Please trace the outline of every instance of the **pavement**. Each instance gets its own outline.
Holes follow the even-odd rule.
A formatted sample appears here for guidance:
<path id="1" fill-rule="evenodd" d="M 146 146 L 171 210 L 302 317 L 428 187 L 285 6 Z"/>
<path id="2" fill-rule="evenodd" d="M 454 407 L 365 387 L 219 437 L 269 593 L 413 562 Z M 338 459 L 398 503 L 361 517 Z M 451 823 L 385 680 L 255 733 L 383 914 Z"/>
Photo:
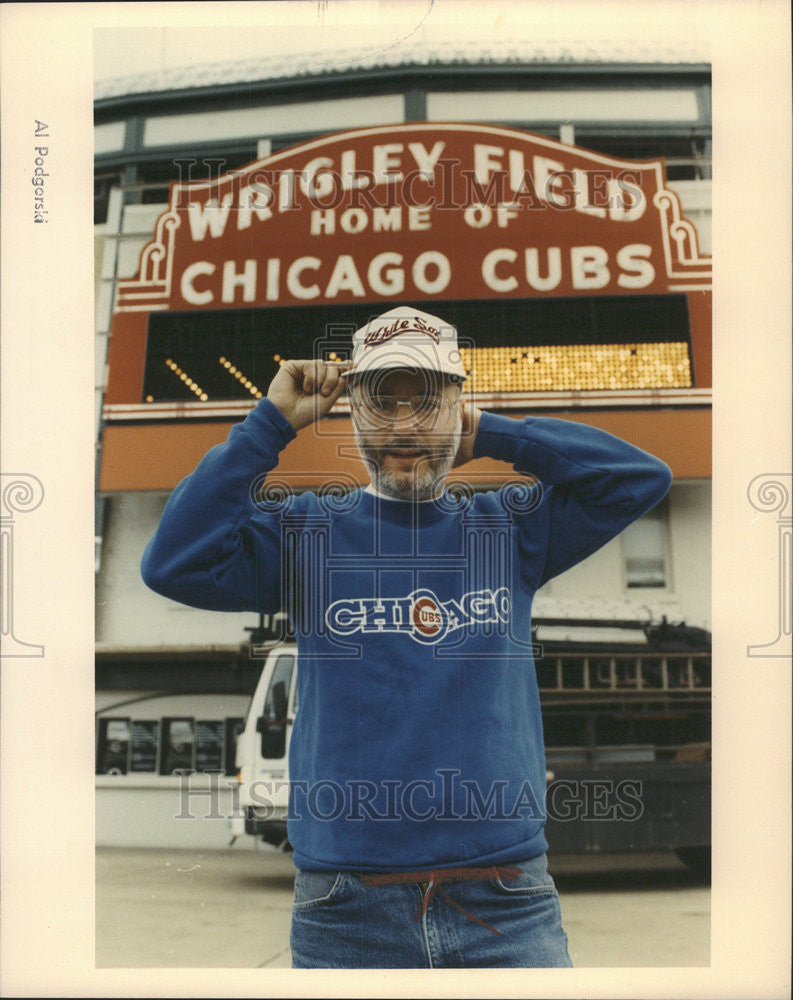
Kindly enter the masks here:
<path id="1" fill-rule="evenodd" d="M 99 848 L 96 855 L 96 968 L 290 968 L 289 930 L 294 870 L 290 856 L 263 845 L 255 849 L 206 850 L 139 848 Z M 704 967 L 710 963 L 710 885 L 684 867 L 670 851 L 638 854 L 590 855 L 556 855 L 548 865 L 557 883 L 572 961 L 577 968 Z"/>

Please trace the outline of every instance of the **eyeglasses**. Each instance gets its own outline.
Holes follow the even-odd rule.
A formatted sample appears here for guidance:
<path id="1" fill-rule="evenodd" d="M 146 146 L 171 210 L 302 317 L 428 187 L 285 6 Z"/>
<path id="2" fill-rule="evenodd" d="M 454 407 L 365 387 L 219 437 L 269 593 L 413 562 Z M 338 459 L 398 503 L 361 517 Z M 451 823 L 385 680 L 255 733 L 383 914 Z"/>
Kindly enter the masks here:
<path id="1" fill-rule="evenodd" d="M 446 396 L 418 394 L 406 399 L 388 395 L 376 395 L 360 397 L 354 404 L 357 408 L 361 417 L 373 426 L 384 427 L 388 426 L 396 419 L 400 404 L 406 405 L 413 420 L 423 427 L 432 427 L 441 422 L 449 415 L 453 404 Z"/>

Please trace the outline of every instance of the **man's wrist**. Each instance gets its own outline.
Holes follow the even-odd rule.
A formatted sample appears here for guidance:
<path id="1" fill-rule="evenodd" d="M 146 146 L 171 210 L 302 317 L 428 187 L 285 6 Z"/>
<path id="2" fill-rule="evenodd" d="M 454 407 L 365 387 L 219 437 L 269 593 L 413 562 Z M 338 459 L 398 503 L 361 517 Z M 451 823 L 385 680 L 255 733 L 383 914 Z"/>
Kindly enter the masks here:
<path id="1" fill-rule="evenodd" d="M 515 460 L 517 448 L 524 437 L 524 421 L 492 413 L 488 411 L 480 411 L 477 433 L 474 441 L 473 454 L 474 458 L 486 457 L 511 463 Z"/>
<path id="2" fill-rule="evenodd" d="M 268 397 L 264 397 L 251 412 L 246 419 L 257 425 L 263 418 L 269 426 L 280 433 L 286 444 L 296 436 L 297 431 L 292 423 L 280 407 Z"/>

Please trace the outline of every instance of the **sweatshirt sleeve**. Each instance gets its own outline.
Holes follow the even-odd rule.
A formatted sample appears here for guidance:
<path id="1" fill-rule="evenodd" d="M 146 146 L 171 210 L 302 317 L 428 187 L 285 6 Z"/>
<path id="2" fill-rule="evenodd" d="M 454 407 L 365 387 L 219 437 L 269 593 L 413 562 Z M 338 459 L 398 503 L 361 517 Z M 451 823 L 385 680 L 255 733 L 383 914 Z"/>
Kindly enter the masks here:
<path id="1" fill-rule="evenodd" d="M 607 432 L 581 423 L 554 418 L 529 417 L 519 420 L 483 412 L 474 448 L 474 457 L 486 456 L 510 462 L 518 473 L 535 477 L 541 485 L 541 499 L 533 511 L 519 518 L 521 530 L 531 536 L 531 549 L 541 557 L 534 562 L 531 582 L 536 588 L 581 561 L 598 549 L 658 503 L 667 494 L 672 478 L 671 471 L 663 461 Z M 538 554 L 539 531 L 544 531 L 544 548 Z"/>
<path id="2" fill-rule="evenodd" d="M 291 425 L 266 397 L 241 423 L 232 428 L 226 441 L 210 449 L 195 469 L 175 489 L 168 500 L 157 529 L 142 557 L 141 572 L 145 584 L 158 593 L 184 604 L 209 610 L 274 612 L 280 608 L 281 554 L 280 513 L 260 509 L 252 499 L 265 474 L 276 466 L 280 452 L 296 434 Z"/>

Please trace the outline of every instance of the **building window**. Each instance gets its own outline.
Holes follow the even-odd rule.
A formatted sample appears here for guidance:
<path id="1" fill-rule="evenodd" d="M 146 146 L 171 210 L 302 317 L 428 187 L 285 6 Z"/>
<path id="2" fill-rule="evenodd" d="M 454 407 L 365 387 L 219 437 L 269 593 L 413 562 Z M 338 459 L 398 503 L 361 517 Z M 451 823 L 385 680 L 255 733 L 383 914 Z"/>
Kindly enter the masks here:
<path id="1" fill-rule="evenodd" d="M 104 718 L 99 720 L 98 729 L 96 764 L 96 774 L 127 775 L 128 767 L 130 740 L 130 718 Z"/>
<path id="2" fill-rule="evenodd" d="M 669 586 L 668 545 L 668 502 L 664 500 L 623 532 L 622 536 L 626 583 L 627 588 L 665 588 Z"/>
<path id="3" fill-rule="evenodd" d="M 96 174 L 94 180 L 94 225 L 104 224 L 107 220 L 110 193 L 113 188 L 120 185 L 121 178 L 119 173 L 111 173 L 107 174 Z"/>
<path id="4" fill-rule="evenodd" d="M 555 122 L 560 121 L 617 123 L 621 122 L 696 123 L 701 119 L 695 88 L 633 87 L 601 89 L 587 87 L 579 89 L 570 89 L 431 92 L 427 93 L 427 117 L 429 121 L 460 120 L 515 122 Z"/>
<path id="5" fill-rule="evenodd" d="M 165 775 L 193 770 L 193 754 L 195 739 L 195 726 L 193 718 L 163 718 L 162 723 L 162 736 L 161 743 L 162 751 L 160 769 L 160 774 Z"/>
<path id="6" fill-rule="evenodd" d="M 274 105 L 224 109 L 148 117 L 144 122 L 143 143 L 145 147 L 168 146 L 178 143 L 215 142 L 230 139 L 250 137 L 266 137 L 287 134 L 310 134 L 379 125 L 383 123 L 404 121 L 404 99 L 402 93 L 284 103 Z"/>
<path id="7" fill-rule="evenodd" d="M 250 163 L 256 159 L 256 144 L 252 141 L 244 151 L 229 152 L 222 149 L 196 152 L 189 149 L 182 151 L 177 150 L 167 160 L 147 162 L 137 166 L 135 189 L 138 193 L 138 199 L 140 204 L 167 204 L 169 199 L 169 186 L 172 181 L 187 183 L 198 182 L 207 183 L 220 176 Z"/>
<path id="8" fill-rule="evenodd" d="M 245 725 L 245 717 L 206 720 L 189 718 L 133 719 L 126 717 L 99 718 L 97 725 L 96 774 L 130 775 L 143 773 L 169 775 L 184 771 L 236 775 L 236 746 L 238 737 Z"/>
<path id="9" fill-rule="evenodd" d="M 653 135 L 619 134 L 618 129 L 606 135 L 583 127 L 575 129 L 575 144 L 595 152 L 622 159 L 641 160 L 663 158 L 668 181 L 711 179 L 712 173 L 710 126 L 700 126 L 695 129 L 685 130 L 685 134 L 671 135 Z"/>
<path id="10" fill-rule="evenodd" d="M 156 773 L 159 742 L 159 726 L 156 720 L 133 720 L 131 732 L 132 736 L 131 759 L 130 771 L 136 773 Z"/>
<path id="11" fill-rule="evenodd" d="M 123 150 L 126 136 L 126 121 L 120 120 L 101 124 L 97 124 L 94 129 L 94 152 L 95 156 Z"/>
<path id="12" fill-rule="evenodd" d="M 225 771 L 223 754 L 224 732 L 224 725 L 222 720 L 197 720 L 195 734 L 195 770 L 199 773 Z"/>

